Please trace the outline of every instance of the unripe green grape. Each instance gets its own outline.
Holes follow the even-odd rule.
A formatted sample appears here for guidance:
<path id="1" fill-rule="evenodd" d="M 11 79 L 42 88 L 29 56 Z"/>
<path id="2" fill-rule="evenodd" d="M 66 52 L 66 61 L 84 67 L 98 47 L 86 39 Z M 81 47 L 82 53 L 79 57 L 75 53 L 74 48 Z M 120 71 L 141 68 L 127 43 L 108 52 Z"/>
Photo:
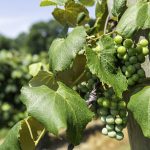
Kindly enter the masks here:
<path id="1" fill-rule="evenodd" d="M 128 67 L 127 65 L 127 71 L 131 74 L 133 74 L 136 70 L 134 66 L 133 65 L 129 65 Z"/>
<path id="2" fill-rule="evenodd" d="M 131 64 L 128 62 L 129 61 L 125 62 L 125 66 L 129 66 Z"/>
<path id="3" fill-rule="evenodd" d="M 105 91 L 104 94 L 104 95 L 106 98 L 110 98 L 111 96 L 109 92 Z"/>
<path id="4" fill-rule="evenodd" d="M 115 116 L 119 114 L 119 111 L 115 109 L 111 109 L 110 112 L 112 116 Z"/>
<path id="5" fill-rule="evenodd" d="M 116 109 L 117 107 L 117 103 L 113 101 L 111 101 L 110 106 L 111 109 Z"/>
<path id="6" fill-rule="evenodd" d="M 85 86 L 81 86 L 80 91 L 84 93 L 87 93 L 89 91 L 87 87 Z"/>
<path id="7" fill-rule="evenodd" d="M 115 120 L 115 122 L 118 126 L 119 125 L 123 123 L 123 120 L 119 117 L 118 116 Z"/>
<path id="8" fill-rule="evenodd" d="M 149 46 L 148 45 L 148 40 L 144 39 L 143 39 L 138 43 L 143 47 Z"/>
<path id="9" fill-rule="evenodd" d="M 131 78 L 133 79 L 133 81 L 137 82 L 139 79 L 139 75 L 138 74 L 134 74 Z"/>
<path id="10" fill-rule="evenodd" d="M 122 122 L 125 126 L 127 123 L 127 119 L 128 121 L 127 117 L 123 117 L 122 120 Z"/>
<path id="11" fill-rule="evenodd" d="M 138 44 L 136 48 L 136 52 L 139 54 L 143 53 L 142 52 L 142 46 Z"/>
<path id="12" fill-rule="evenodd" d="M 110 115 L 106 117 L 106 120 L 107 124 L 114 124 L 115 122 L 115 120 L 113 116 L 111 115 Z"/>
<path id="13" fill-rule="evenodd" d="M 134 56 L 136 53 L 136 49 L 132 48 L 128 49 L 128 55 L 130 56 Z"/>
<path id="14" fill-rule="evenodd" d="M 112 124 L 106 124 L 106 127 L 108 131 L 110 131 L 114 130 L 115 126 Z"/>
<path id="15" fill-rule="evenodd" d="M 108 91 L 109 94 L 112 95 L 114 94 L 114 92 L 113 88 L 109 88 Z"/>
<path id="16" fill-rule="evenodd" d="M 99 98 L 98 98 L 97 102 L 99 106 L 102 106 L 103 104 L 103 99 L 105 98 L 101 97 Z"/>
<path id="17" fill-rule="evenodd" d="M 145 56 L 143 54 L 139 54 L 137 57 L 139 62 L 142 63 L 145 61 Z"/>
<path id="18" fill-rule="evenodd" d="M 135 65 L 134 63 L 134 66 L 137 70 L 141 68 L 141 64 L 140 63 L 136 63 Z"/>
<path id="19" fill-rule="evenodd" d="M 122 55 L 121 54 L 117 54 L 117 57 L 120 59 L 122 59 Z"/>
<path id="20" fill-rule="evenodd" d="M 119 99 L 115 94 L 113 95 L 112 96 L 112 100 L 116 102 L 120 100 Z"/>
<path id="21" fill-rule="evenodd" d="M 92 74 L 90 72 L 86 72 L 86 79 L 87 77 L 90 81 L 91 79 L 89 78 L 92 78 Z M 89 82 L 89 81 L 88 80 L 88 82 Z"/>
<path id="22" fill-rule="evenodd" d="M 136 56 L 133 56 L 129 58 L 130 65 L 131 64 L 136 64 L 137 62 L 138 61 Z"/>
<path id="23" fill-rule="evenodd" d="M 129 58 L 128 54 L 126 54 L 122 56 L 122 58 L 124 61 L 128 61 L 129 59 Z"/>
<path id="24" fill-rule="evenodd" d="M 127 111 L 122 109 L 122 110 L 119 111 L 119 116 L 122 117 L 126 117 L 127 115 Z"/>
<path id="25" fill-rule="evenodd" d="M 138 70 L 137 73 L 140 77 L 145 77 L 145 72 L 142 68 Z"/>
<path id="26" fill-rule="evenodd" d="M 129 78 L 127 82 L 129 86 L 133 86 L 135 83 L 132 78 Z"/>
<path id="27" fill-rule="evenodd" d="M 122 70 L 123 74 L 124 73 L 126 72 L 126 66 L 123 66 L 121 70 Z"/>
<path id="28" fill-rule="evenodd" d="M 126 102 L 122 100 L 122 102 L 121 100 L 118 104 L 118 108 L 121 109 L 125 109 L 126 107 Z"/>
<path id="29" fill-rule="evenodd" d="M 123 130 L 123 126 L 121 125 L 116 125 L 115 128 L 116 133 L 117 132 L 121 132 Z"/>
<path id="30" fill-rule="evenodd" d="M 126 48 L 124 46 L 120 46 L 120 48 L 119 46 L 117 50 L 118 54 L 123 55 L 126 53 Z"/>
<path id="31" fill-rule="evenodd" d="M 148 47 L 143 47 L 142 50 L 142 54 L 145 56 L 149 54 L 149 50 Z"/>
<path id="32" fill-rule="evenodd" d="M 101 116 L 100 119 L 103 123 L 106 123 L 106 116 Z"/>
<path id="33" fill-rule="evenodd" d="M 103 99 L 102 105 L 104 106 L 102 107 L 109 108 L 110 106 L 110 101 L 107 99 Z"/>
<path id="34" fill-rule="evenodd" d="M 122 140 L 124 138 L 124 134 L 122 132 L 118 132 L 117 134 L 116 132 L 116 139 L 118 140 Z"/>
<path id="35" fill-rule="evenodd" d="M 118 35 L 114 38 L 114 42 L 117 44 L 121 44 L 123 39 L 120 35 Z"/>
<path id="36" fill-rule="evenodd" d="M 127 48 L 128 48 L 132 47 L 133 43 L 132 39 L 126 39 L 123 43 L 123 45 Z"/>
<path id="37" fill-rule="evenodd" d="M 109 115 L 108 114 L 108 109 L 106 108 L 101 108 L 99 109 L 98 110 L 98 114 L 102 115 L 103 116 Z"/>
<path id="38" fill-rule="evenodd" d="M 109 133 L 108 131 L 108 136 L 111 138 L 115 138 L 116 136 L 116 132 L 114 131 L 110 131 Z"/>
<path id="39" fill-rule="evenodd" d="M 102 130 L 102 134 L 105 135 L 109 134 L 108 133 L 108 132 L 107 128 L 103 128 Z"/>

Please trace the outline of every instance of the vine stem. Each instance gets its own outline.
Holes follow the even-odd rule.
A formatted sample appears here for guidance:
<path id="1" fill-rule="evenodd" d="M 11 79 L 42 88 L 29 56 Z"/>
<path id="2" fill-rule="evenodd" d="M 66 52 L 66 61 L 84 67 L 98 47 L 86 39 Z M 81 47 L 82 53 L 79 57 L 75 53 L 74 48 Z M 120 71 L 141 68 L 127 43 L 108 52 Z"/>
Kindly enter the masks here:
<path id="1" fill-rule="evenodd" d="M 104 28 L 104 34 L 106 34 L 107 27 L 110 16 L 110 14 L 107 15 L 109 16 L 107 16 Z"/>
<path id="2" fill-rule="evenodd" d="M 69 144 L 68 147 L 68 149 L 66 150 L 73 150 L 74 149 L 74 145 L 73 144 Z"/>

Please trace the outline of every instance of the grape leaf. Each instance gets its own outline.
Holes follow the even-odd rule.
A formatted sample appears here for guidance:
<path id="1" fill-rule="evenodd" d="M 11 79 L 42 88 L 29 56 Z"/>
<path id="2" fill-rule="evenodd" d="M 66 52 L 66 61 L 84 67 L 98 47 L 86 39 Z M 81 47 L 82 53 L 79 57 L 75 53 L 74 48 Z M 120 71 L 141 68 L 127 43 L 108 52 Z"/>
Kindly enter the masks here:
<path id="1" fill-rule="evenodd" d="M 133 5 L 127 9 L 121 18 L 117 26 L 116 31 L 122 35 L 126 37 L 131 37 L 134 33 L 140 29 L 145 29 L 150 28 L 150 3 L 146 2 L 139 2 L 134 5 Z"/>
<path id="2" fill-rule="evenodd" d="M 113 16 L 118 17 L 120 17 L 124 12 L 127 8 L 126 3 L 127 5 L 127 0 L 114 0 L 113 5 L 112 12 Z"/>
<path id="3" fill-rule="evenodd" d="M 35 87 L 25 87 L 21 89 L 23 97 L 22 102 L 26 105 L 28 114 L 35 118 L 45 126 L 48 131 L 56 135 L 59 133 L 61 129 L 67 129 L 67 136 L 71 143 L 76 144 L 74 145 L 79 144 L 80 140 L 81 140 L 83 131 L 87 123 L 92 119 L 93 113 L 91 113 L 86 105 L 85 101 L 74 91 L 63 84 L 59 82 L 59 87 L 57 91 L 56 92 L 49 88 L 45 86 Z"/>
<path id="4" fill-rule="evenodd" d="M 40 6 L 46 6 L 57 5 L 61 5 L 59 6 L 65 5 L 65 3 L 69 0 L 42 0 L 40 4 Z"/>
<path id="5" fill-rule="evenodd" d="M 79 3 L 80 1 L 83 5 L 88 6 L 93 6 L 95 2 L 95 0 L 79 0 Z"/>
<path id="6" fill-rule="evenodd" d="M 100 52 L 99 57 L 94 51 L 93 52 L 91 48 L 87 48 L 86 51 L 87 60 L 87 64 L 91 72 L 99 77 L 100 80 L 105 83 L 112 86 L 118 97 L 122 97 L 122 92 L 126 90 L 127 88 L 127 84 L 125 76 L 122 73 L 120 69 L 116 69 L 115 62 L 115 55 L 114 57 L 115 51 L 115 46 L 112 38 L 108 36 L 102 36 L 98 43 L 100 47 Z"/>
<path id="7" fill-rule="evenodd" d="M 31 117 L 30 117 L 23 120 L 22 120 L 15 125 L 9 132 L 4 141 L 0 146 L 0 150 L 35 150 L 35 148 L 42 136 L 41 133 L 44 135 L 43 132 L 44 129 L 42 125 L 33 118 Z"/>
<path id="8" fill-rule="evenodd" d="M 85 80 L 86 78 L 84 73 L 85 71 L 86 63 L 86 59 L 85 55 L 77 55 L 73 62 L 73 66 L 69 69 L 61 72 L 58 72 L 56 75 L 56 80 L 62 81 L 64 83 L 69 86 L 74 86 L 76 84 L 80 83 L 80 82 Z"/>
<path id="9" fill-rule="evenodd" d="M 48 70 L 48 65 L 41 63 L 43 62 L 39 62 L 37 63 L 31 64 L 29 67 L 29 74 L 33 76 L 36 76 L 40 70 Z"/>
<path id="10" fill-rule="evenodd" d="M 46 71 L 40 71 L 37 75 L 30 80 L 29 85 L 31 85 L 33 87 L 42 86 L 40 85 L 45 85 L 52 89 L 56 90 L 58 86 L 55 80 L 55 78 L 53 74 L 53 73 Z"/>
<path id="11" fill-rule="evenodd" d="M 20 144 L 18 140 L 19 134 L 18 135 L 20 128 L 21 130 L 21 122 L 18 123 L 10 130 L 3 143 L 2 144 L 1 146 L 0 144 L 0 150 L 21 150 Z"/>
<path id="12" fill-rule="evenodd" d="M 130 100 L 128 104 L 128 109 L 132 112 L 135 119 L 138 123 L 140 126 L 145 137 L 146 137 L 150 138 L 150 86 L 147 86 L 135 94 L 131 96 Z"/>
<path id="13" fill-rule="evenodd" d="M 74 2 L 69 2 L 65 4 L 65 9 L 57 8 L 54 9 L 53 13 L 52 13 L 55 19 L 60 23 L 65 26 L 67 25 L 71 27 L 75 27 L 77 24 L 77 19 L 79 14 L 83 12 L 84 12 L 85 16 L 83 20 L 79 25 L 82 25 L 89 22 L 89 13 L 87 9 L 82 5 Z"/>
<path id="14" fill-rule="evenodd" d="M 50 69 L 54 72 L 62 71 L 66 69 L 70 68 L 70 66 L 73 62 L 73 61 L 77 54 L 81 49 L 84 45 L 86 41 L 86 33 L 84 28 L 82 27 L 76 27 L 69 35 L 66 39 L 61 38 L 61 39 L 59 38 L 53 41 L 52 45 L 51 46 L 49 51 L 49 55 Z"/>

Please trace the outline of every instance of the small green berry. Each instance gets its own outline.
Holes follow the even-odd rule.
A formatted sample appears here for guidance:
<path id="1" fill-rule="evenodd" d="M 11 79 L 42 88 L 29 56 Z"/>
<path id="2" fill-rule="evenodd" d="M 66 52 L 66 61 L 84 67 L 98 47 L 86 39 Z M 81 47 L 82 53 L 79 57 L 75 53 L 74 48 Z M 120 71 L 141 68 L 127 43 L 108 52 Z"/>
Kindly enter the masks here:
<path id="1" fill-rule="evenodd" d="M 117 44 L 121 44 L 123 39 L 120 35 L 117 35 L 114 39 L 115 43 Z"/>
<path id="2" fill-rule="evenodd" d="M 108 133 L 108 132 L 107 128 L 103 128 L 102 130 L 102 134 L 107 135 Z"/>
<path id="3" fill-rule="evenodd" d="M 143 39 L 138 43 L 143 47 L 149 46 L 148 45 L 148 40 L 144 39 Z"/>
<path id="4" fill-rule="evenodd" d="M 132 47 L 133 43 L 132 39 L 126 39 L 123 43 L 123 45 L 127 48 L 128 48 Z"/>
<path id="5" fill-rule="evenodd" d="M 142 50 L 142 54 L 145 56 L 149 54 L 149 50 L 148 47 L 143 47 Z"/>
<path id="6" fill-rule="evenodd" d="M 120 48 L 119 46 L 117 50 L 118 54 L 123 55 L 126 53 L 126 48 L 124 46 L 120 46 Z"/>

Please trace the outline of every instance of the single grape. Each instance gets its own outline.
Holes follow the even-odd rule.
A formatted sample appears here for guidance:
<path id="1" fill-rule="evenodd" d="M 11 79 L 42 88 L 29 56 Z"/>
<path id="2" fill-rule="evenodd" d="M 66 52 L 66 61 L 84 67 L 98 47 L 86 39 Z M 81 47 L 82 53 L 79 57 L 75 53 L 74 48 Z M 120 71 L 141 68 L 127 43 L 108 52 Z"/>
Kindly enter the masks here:
<path id="1" fill-rule="evenodd" d="M 116 139 L 118 140 L 122 140 L 124 138 L 124 134 L 122 132 L 118 132 L 117 134 L 116 132 Z"/>
<path id="2" fill-rule="evenodd" d="M 120 35 L 117 35 L 114 39 L 115 43 L 117 44 L 121 44 L 123 39 Z"/>
<path id="3" fill-rule="evenodd" d="M 122 66 L 122 69 L 121 69 L 124 74 L 126 71 L 126 66 Z"/>
<path id="4" fill-rule="evenodd" d="M 116 132 L 114 131 L 110 131 L 109 133 L 108 131 L 108 136 L 112 138 L 115 138 L 116 136 Z"/>
<path id="5" fill-rule="evenodd" d="M 130 77 L 132 74 L 127 71 L 125 73 L 126 77 Z"/>
<path id="6" fill-rule="evenodd" d="M 122 110 L 119 111 L 119 116 L 122 117 L 126 117 L 127 115 L 127 111 L 122 109 Z"/>
<path id="7" fill-rule="evenodd" d="M 99 114 L 103 116 L 109 115 L 108 114 L 108 109 L 106 108 L 100 108 L 99 110 L 98 108 L 98 112 L 97 110 L 98 114 Z"/>
<path id="8" fill-rule="evenodd" d="M 129 58 L 130 65 L 131 64 L 136 64 L 137 62 L 138 61 L 136 56 L 133 56 Z"/>
<path id="9" fill-rule="evenodd" d="M 149 54 L 149 50 L 148 47 L 143 47 L 142 50 L 142 54 L 145 56 Z"/>
<path id="10" fill-rule="evenodd" d="M 137 57 L 139 62 L 142 63 L 145 61 L 145 56 L 143 54 L 139 54 Z"/>
<path id="11" fill-rule="evenodd" d="M 128 49 L 128 55 L 130 56 L 134 56 L 136 53 L 136 49 L 132 48 Z"/>
<path id="12" fill-rule="evenodd" d="M 121 54 L 117 54 L 117 57 L 120 59 L 122 59 L 122 55 Z"/>
<path id="13" fill-rule="evenodd" d="M 129 78 L 128 81 L 127 81 L 129 86 L 133 86 L 135 83 L 132 78 Z"/>
<path id="14" fill-rule="evenodd" d="M 136 52 L 139 54 L 143 53 L 142 52 L 142 46 L 138 44 L 136 48 Z"/>
<path id="15" fill-rule="evenodd" d="M 115 95 L 115 94 L 111 96 L 113 97 L 111 97 L 113 101 L 117 102 L 117 101 L 121 100 Z"/>
<path id="16" fill-rule="evenodd" d="M 143 39 L 138 43 L 143 47 L 149 46 L 148 45 L 148 40 L 144 39 Z"/>
<path id="17" fill-rule="evenodd" d="M 119 111 L 115 109 L 111 109 L 110 112 L 112 116 L 115 116 L 119 114 Z"/>
<path id="18" fill-rule="evenodd" d="M 132 39 L 126 39 L 125 41 L 124 39 L 123 45 L 127 48 L 128 48 L 132 47 L 133 43 Z"/>
<path id="19" fill-rule="evenodd" d="M 125 63 L 125 66 L 129 66 L 130 64 L 127 60 Z"/>
<path id="20" fill-rule="evenodd" d="M 106 98 L 110 98 L 111 96 L 109 92 L 105 91 L 104 94 L 104 95 Z"/>
<path id="21" fill-rule="evenodd" d="M 113 128 L 115 128 L 113 124 L 106 124 L 106 127 L 108 131 L 111 131 L 115 129 Z"/>
<path id="22" fill-rule="evenodd" d="M 136 70 L 134 66 L 133 65 L 129 65 L 128 67 L 127 65 L 127 71 L 131 74 L 133 74 Z"/>
<path id="23" fill-rule="evenodd" d="M 145 72 L 142 68 L 138 70 L 137 73 L 140 77 L 145 77 Z"/>
<path id="24" fill-rule="evenodd" d="M 128 54 L 126 54 L 122 56 L 122 58 L 124 61 L 128 61 L 129 59 L 129 58 Z"/>
<path id="25" fill-rule="evenodd" d="M 115 120 L 115 122 L 118 126 L 119 125 L 123 123 L 123 120 L 119 117 L 118 116 Z"/>
<path id="26" fill-rule="evenodd" d="M 136 63 L 135 65 L 134 63 L 134 67 L 137 69 L 140 69 L 141 68 L 141 64 L 140 63 Z"/>
<path id="27" fill-rule="evenodd" d="M 121 132 L 123 130 L 123 126 L 121 125 L 116 125 L 115 128 L 116 133 L 117 132 Z"/>
<path id="28" fill-rule="evenodd" d="M 106 117 L 106 122 L 109 124 L 114 124 L 115 122 L 115 120 L 113 116 L 111 115 L 110 115 Z"/>
<path id="29" fill-rule="evenodd" d="M 101 116 L 100 119 L 103 123 L 106 123 L 106 116 Z"/>
<path id="30" fill-rule="evenodd" d="M 108 133 L 108 132 L 107 128 L 103 128 L 102 130 L 102 134 L 107 135 Z"/>
<path id="31" fill-rule="evenodd" d="M 126 107 L 126 102 L 122 100 L 118 103 L 118 108 L 121 109 L 125 109 Z"/>
<path id="32" fill-rule="evenodd" d="M 110 106 L 111 109 L 116 109 L 117 107 L 117 103 L 113 101 L 111 101 Z"/>
<path id="33" fill-rule="evenodd" d="M 99 106 L 102 106 L 103 105 L 103 101 L 104 99 L 105 98 L 101 97 L 99 98 L 98 98 L 97 102 Z"/>
<path id="34" fill-rule="evenodd" d="M 110 106 L 110 101 L 107 99 L 103 99 L 102 106 L 106 108 L 109 108 Z"/>
<path id="35" fill-rule="evenodd" d="M 137 82 L 139 79 L 139 75 L 137 74 L 135 74 L 131 77 L 133 81 Z"/>
<path id="36" fill-rule="evenodd" d="M 118 54 L 123 55 L 126 53 L 126 48 L 123 46 L 119 46 L 117 50 Z"/>

